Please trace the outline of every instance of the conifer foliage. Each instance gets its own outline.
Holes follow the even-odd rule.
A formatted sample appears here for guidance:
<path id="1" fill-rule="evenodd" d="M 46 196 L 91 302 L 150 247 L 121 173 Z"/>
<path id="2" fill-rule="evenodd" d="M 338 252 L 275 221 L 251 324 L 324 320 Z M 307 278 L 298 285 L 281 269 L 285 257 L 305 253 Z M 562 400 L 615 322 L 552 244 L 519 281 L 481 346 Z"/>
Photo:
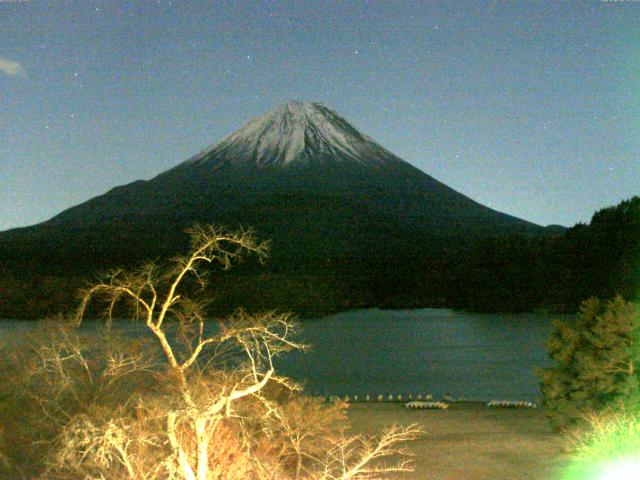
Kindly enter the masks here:
<path id="1" fill-rule="evenodd" d="M 626 302 L 620 295 L 607 302 L 592 298 L 582 303 L 576 322 L 556 322 L 547 346 L 550 357 L 555 361 L 555 365 L 540 372 L 543 401 L 548 416 L 556 428 L 563 429 L 574 424 L 587 413 L 599 412 L 609 408 L 632 407 L 638 403 L 640 380 L 640 310 L 637 304 Z"/>

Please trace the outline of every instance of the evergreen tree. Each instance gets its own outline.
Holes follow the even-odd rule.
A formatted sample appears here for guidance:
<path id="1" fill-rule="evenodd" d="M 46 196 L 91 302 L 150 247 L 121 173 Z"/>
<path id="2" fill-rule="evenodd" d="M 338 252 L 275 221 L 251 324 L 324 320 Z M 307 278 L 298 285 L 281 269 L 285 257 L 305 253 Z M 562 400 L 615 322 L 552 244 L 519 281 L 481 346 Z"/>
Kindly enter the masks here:
<path id="1" fill-rule="evenodd" d="M 544 406 L 551 421 L 558 428 L 565 428 L 575 423 L 586 412 L 598 412 L 608 407 L 622 407 L 637 403 L 638 391 L 640 383 L 640 311 L 637 305 L 616 296 L 612 301 L 605 302 L 592 298 L 582 303 L 576 324 L 557 321 L 547 345 L 549 355 L 555 362 L 554 366 L 540 372 Z"/>

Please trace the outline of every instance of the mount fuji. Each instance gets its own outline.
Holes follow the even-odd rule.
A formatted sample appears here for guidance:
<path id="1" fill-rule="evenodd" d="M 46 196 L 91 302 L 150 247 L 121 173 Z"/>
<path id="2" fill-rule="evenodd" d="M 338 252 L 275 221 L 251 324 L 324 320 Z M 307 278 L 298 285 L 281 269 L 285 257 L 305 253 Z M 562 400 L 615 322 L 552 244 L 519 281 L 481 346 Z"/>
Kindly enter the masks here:
<path id="1" fill-rule="evenodd" d="M 270 269 L 310 273 L 348 263 L 362 271 L 380 265 L 416 265 L 416 259 L 432 257 L 480 238 L 510 235 L 536 236 L 545 232 L 543 227 L 486 207 L 445 185 L 395 155 L 358 130 L 331 109 L 319 103 L 289 101 L 253 120 L 218 143 L 149 180 L 141 180 L 119 187 L 71 208 L 40 224 L 0 233 L 0 261 L 10 266 L 26 263 L 57 274 L 75 270 L 89 270 L 169 255 L 185 247 L 184 229 L 195 222 L 221 224 L 233 228 L 239 225 L 253 227 L 260 238 L 273 239 Z"/>

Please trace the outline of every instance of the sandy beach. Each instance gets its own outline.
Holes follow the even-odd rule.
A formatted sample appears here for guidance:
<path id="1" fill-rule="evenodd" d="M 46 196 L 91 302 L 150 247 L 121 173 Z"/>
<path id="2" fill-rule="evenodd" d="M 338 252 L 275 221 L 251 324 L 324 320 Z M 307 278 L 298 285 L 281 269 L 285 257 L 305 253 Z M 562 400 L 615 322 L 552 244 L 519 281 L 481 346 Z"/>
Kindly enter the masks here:
<path id="1" fill-rule="evenodd" d="M 563 439 L 551 430 L 543 412 L 539 409 L 523 409 L 489 408 L 479 403 L 454 403 L 446 410 L 407 410 L 402 403 L 371 402 L 350 404 L 349 415 L 354 433 L 373 434 L 394 423 L 405 425 L 416 423 L 421 425 L 425 433 L 421 439 L 407 444 L 408 449 L 415 455 L 415 471 L 397 478 L 432 480 L 552 480 L 558 478 L 557 470 L 567 456 L 562 453 Z"/>

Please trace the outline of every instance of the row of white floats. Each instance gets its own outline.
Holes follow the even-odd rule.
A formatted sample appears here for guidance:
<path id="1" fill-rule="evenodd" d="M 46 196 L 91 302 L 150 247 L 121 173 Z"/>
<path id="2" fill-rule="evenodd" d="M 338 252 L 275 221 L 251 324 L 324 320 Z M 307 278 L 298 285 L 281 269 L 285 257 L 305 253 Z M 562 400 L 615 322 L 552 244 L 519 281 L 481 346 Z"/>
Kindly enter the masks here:
<path id="1" fill-rule="evenodd" d="M 406 397 L 399 395 L 395 396 L 390 394 L 387 396 L 381 394 L 374 397 L 368 394 L 360 398 L 358 395 L 341 397 L 339 396 L 329 396 L 328 399 L 331 402 L 339 402 L 343 401 L 348 403 L 365 402 L 371 402 L 375 401 L 380 402 L 400 402 L 411 401 L 415 398 L 410 394 Z M 435 398 L 431 394 L 423 395 L 419 394 L 415 399 L 419 401 L 423 400 L 426 401 L 431 401 Z M 455 399 L 445 396 L 444 400 L 449 401 L 453 401 Z"/>
<path id="2" fill-rule="evenodd" d="M 419 394 L 414 400 L 411 394 L 405 398 L 401 395 L 394 396 L 390 394 L 389 396 L 379 395 L 374 398 L 368 394 L 363 397 L 359 397 L 358 395 L 341 397 L 337 396 L 330 396 L 328 400 L 331 402 L 344 402 L 348 403 L 363 402 L 404 402 L 407 409 L 444 409 L 448 408 L 450 403 L 463 402 L 468 401 L 463 399 L 455 399 L 449 396 L 444 396 L 442 401 L 435 401 L 433 395 L 429 394 L 423 396 Z M 499 400 L 492 400 L 484 404 L 488 407 L 495 408 L 537 408 L 536 403 L 525 401 Z"/>
<path id="3" fill-rule="evenodd" d="M 537 408 L 537 405 L 531 402 L 521 401 L 497 400 L 493 400 L 485 404 L 485 406 L 493 408 Z M 412 401 L 405 404 L 405 407 L 409 409 L 447 409 L 450 403 L 437 401 Z"/>

